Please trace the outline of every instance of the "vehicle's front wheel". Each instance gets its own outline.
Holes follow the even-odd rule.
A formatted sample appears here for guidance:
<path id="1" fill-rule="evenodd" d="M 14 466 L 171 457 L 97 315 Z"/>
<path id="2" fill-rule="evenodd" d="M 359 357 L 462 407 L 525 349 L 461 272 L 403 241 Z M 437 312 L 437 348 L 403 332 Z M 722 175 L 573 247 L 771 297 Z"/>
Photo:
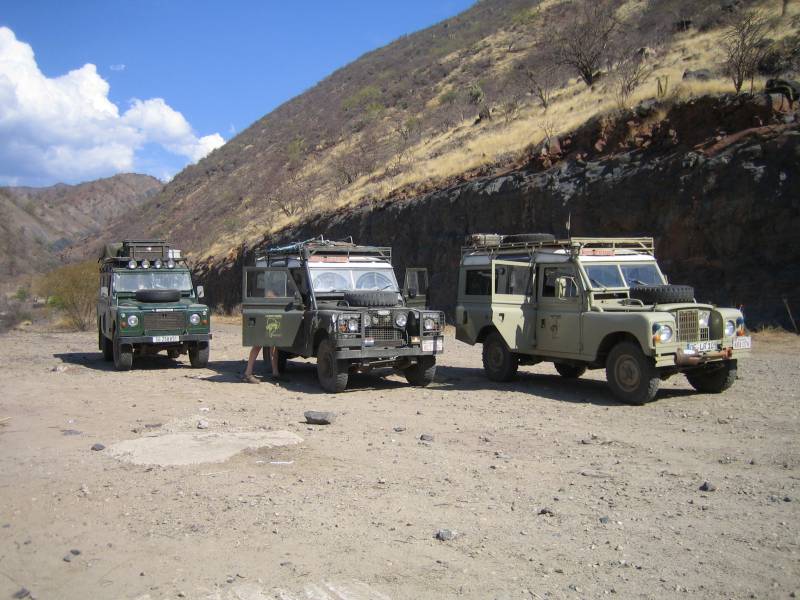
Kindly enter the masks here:
<path id="1" fill-rule="evenodd" d="M 606 371 L 608 384 L 614 394 L 626 403 L 640 405 L 652 401 L 655 397 L 661 381 L 657 370 L 638 345 L 631 342 L 621 342 L 614 347 L 609 354 L 606 364 Z"/>
<path id="2" fill-rule="evenodd" d="M 348 372 L 335 357 L 335 349 L 332 343 L 328 340 L 323 340 L 319 346 L 317 354 L 317 369 L 318 379 L 323 390 L 330 393 L 339 393 L 346 389 L 348 381 Z"/>
<path id="3" fill-rule="evenodd" d="M 123 371 L 131 370 L 133 362 L 133 347 L 129 344 L 123 344 L 115 332 L 112 344 L 113 359 L 114 365 L 116 370 Z"/>
<path id="4" fill-rule="evenodd" d="M 99 335 L 99 344 L 102 350 L 103 358 L 105 361 L 110 362 L 114 360 L 113 344 L 111 339 L 107 338 L 100 330 Z"/>
<path id="5" fill-rule="evenodd" d="M 737 360 L 726 360 L 721 363 L 717 363 L 710 365 L 698 370 L 687 372 L 686 375 L 688 382 L 698 391 L 704 393 L 720 393 L 731 387 L 737 378 Z"/>
<path id="6" fill-rule="evenodd" d="M 575 365 L 566 363 L 556 362 L 554 366 L 558 373 L 563 377 L 569 379 L 576 379 L 581 377 L 587 370 L 585 365 Z"/>
<path id="7" fill-rule="evenodd" d="M 189 345 L 188 352 L 189 358 L 192 368 L 203 368 L 207 366 L 210 352 L 210 344 L 206 343 L 203 344 L 199 343 Z"/>
<path id="8" fill-rule="evenodd" d="M 436 369 L 435 357 L 429 356 L 421 356 L 415 364 L 403 370 L 404 375 L 409 384 L 421 387 L 425 387 L 431 384 L 434 380 Z"/>
<path id="9" fill-rule="evenodd" d="M 482 356 L 484 369 L 487 376 L 490 380 L 504 382 L 511 380 L 517 372 L 519 363 L 518 358 L 512 353 L 500 334 L 497 332 L 492 332 L 484 342 Z"/>

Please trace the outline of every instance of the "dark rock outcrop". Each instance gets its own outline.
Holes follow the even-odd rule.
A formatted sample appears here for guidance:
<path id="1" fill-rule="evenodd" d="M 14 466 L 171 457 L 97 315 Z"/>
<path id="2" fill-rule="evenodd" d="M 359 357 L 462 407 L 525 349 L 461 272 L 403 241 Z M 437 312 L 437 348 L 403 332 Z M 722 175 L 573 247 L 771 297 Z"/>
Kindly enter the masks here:
<path id="1" fill-rule="evenodd" d="M 727 129 L 738 133 L 710 136 L 703 145 L 691 139 L 692 120 L 675 114 L 671 127 L 659 126 L 665 134 L 649 143 L 613 146 L 625 150 L 596 156 L 576 150 L 551 168 L 537 171 L 535 165 L 503 175 L 478 179 L 402 201 L 383 201 L 319 216 L 263 240 L 257 248 L 241 248 L 224 262 L 198 265 L 198 274 L 212 303 L 232 308 L 240 302 L 241 265 L 252 263 L 254 251 L 269 245 L 321 235 L 335 239 L 351 236 L 360 243 L 392 245 L 398 277 L 407 266 L 427 266 L 431 272 L 431 305 L 451 313 L 455 303 L 460 249 L 465 234 L 477 232 L 514 233 L 545 230 L 563 236 L 569 218 L 573 235 L 588 236 L 655 236 L 658 259 L 671 282 L 694 285 L 698 300 L 743 307 L 750 323 L 788 323 L 782 297 L 800 306 L 800 134 L 791 117 L 785 125 L 763 125 L 761 117 L 742 120 L 741 126 Z"/>

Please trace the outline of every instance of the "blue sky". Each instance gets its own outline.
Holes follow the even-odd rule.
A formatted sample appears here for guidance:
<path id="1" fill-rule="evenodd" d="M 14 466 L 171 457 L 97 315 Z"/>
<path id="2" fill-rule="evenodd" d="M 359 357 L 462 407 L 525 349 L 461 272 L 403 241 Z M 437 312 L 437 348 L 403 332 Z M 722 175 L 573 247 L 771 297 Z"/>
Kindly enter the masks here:
<path id="1" fill-rule="evenodd" d="M 0 15 L 0 74 L 11 78 L 12 87 L 0 88 L 0 148 L 0 184 L 44 185 L 59 181 L 74 182 L 133 168 L 165 179 L 231 137 L 271 110 L 364 53 L 467 9 L 473 0 L 380 2 L 352 1 L 290 3 L 269 1 L 223 2 L 176 0 L 49 2 L 33 1 L 7 3 Z"/>

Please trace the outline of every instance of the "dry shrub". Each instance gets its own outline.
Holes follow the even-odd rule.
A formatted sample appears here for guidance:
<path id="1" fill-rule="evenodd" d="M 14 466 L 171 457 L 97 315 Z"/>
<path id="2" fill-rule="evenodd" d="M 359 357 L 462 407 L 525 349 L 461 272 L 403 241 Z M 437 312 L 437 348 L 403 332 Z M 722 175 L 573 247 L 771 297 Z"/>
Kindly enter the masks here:
<path id="1" fill-rule="evenodd" d="M 91 260 L 80 263 L 62 266 L 43 275 L 37 285 L 37 293 L 48 298 L 48 303 L 62 312 L 69 326 L 82 331 L 87 329 L 95 322 L 95 307 L 98 291 L 99 279 L 97 263 Z"/>

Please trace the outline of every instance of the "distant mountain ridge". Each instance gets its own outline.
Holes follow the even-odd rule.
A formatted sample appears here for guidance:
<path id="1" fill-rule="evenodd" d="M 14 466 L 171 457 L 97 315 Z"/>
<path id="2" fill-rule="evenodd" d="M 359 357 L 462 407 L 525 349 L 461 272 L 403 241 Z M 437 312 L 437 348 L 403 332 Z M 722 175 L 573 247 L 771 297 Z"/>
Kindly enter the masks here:
<path id="1" fill-rule="evenodd" d="M 42 271 L 60 264 L 59 253 L 78 240 L 103 236 L 110 223 L 130 215 L 163 188 L 163 183 L 150 175 L 128 173 L 75 185 L 59 184 L 43 188 L 23 187 L 0 187 L 0 273 L 8 278 Z"/>

